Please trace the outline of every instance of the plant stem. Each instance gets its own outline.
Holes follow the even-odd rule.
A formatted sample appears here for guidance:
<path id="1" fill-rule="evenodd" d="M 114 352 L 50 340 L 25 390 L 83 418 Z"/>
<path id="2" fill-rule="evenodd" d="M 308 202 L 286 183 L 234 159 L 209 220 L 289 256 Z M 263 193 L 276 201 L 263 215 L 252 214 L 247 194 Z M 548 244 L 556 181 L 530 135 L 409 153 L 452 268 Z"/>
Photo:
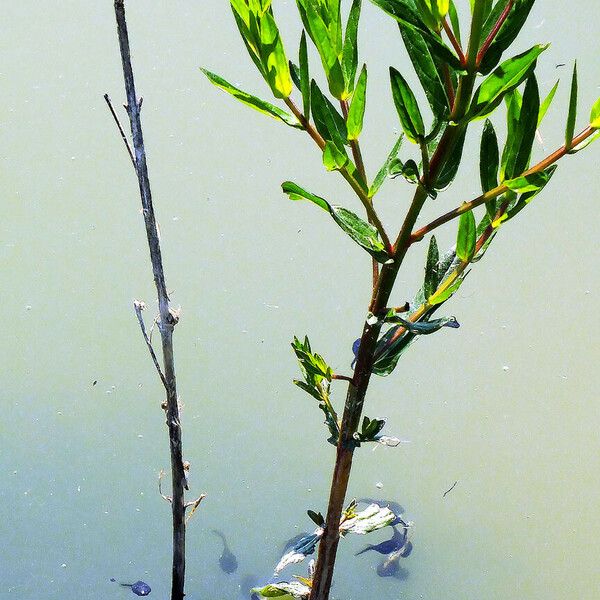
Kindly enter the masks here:
<path id="1" fill-rule="evenodd" d="M 367 175 L 358 140 L 351 140 L 350 143 L 351 149 L 356 167 L 359 174 L 366 186 L 368 187 Z M 377 281 L 379 276 L 379 262 L 374 258 L 372 258 L 372 274 L 373 288 L 377 285 Z M 340 104 L 345 122 L 348 118 L 349 108 L 347 100 L 340 100 Z M 373 198 L 368 198 L 371 205 L 373 205 Z M 369 222 L 373 225 L 372 219 L 369 216 Z"/>
<path id="2" fill-rule="evenodd" d="M 173 348 L 173 333 L 178 317 L 170 308 L 162 261 L 160 243 L 152 201 L 141 122 L 140 111 L 141 102 L 136 95 L 125 14 L 124 0 L 115 0 L 114 4 L 127 101 L 127 110 L 129 117 L 135 154 L 134 164 L 137 176 L 155 284 L 157 291 L 160 316 L 159 327 L 162 343 L 165 385 L 166 389 L 166 411 L 170 445 L 172 481 L 172 497 L 171 501 L 173 529 L 172 585 L 171 600 L 183 600 L 184 594 L 185 564 L 185 500 L 184 496 L 187 483 L 182 456 L 182 442 Z"/>
<path id="3" fill-rule="evenodd" d="M 375 350 L 382 325 L 378 320 L 373 326 L 365 322 L 356 361 L 354 381 L 349 385 L 341 424 L 324 531 L 319 547 L 310 600 L 328 600 L 334 569 L 339 538 L 338 523 L 342 512 L 352 465 L 353 454 L 355 446 L 353 437 L 358 427 L 372 371 Z M 428 173 L 423 174 L 393 248 L 392 261 L 383 265 L 377 284 L 373 291 L 369 312 L 377 314 L 386 307 L 399 271 L 411 243 L 411 233 L 427 198 L 426 181 L 433 185 L 443 166 L 454 149 L 457 141 L 468 124 L 464 121 L 447 126 L 430 161 Z M 471 58 L 467 57 L 467 75 L 460 77 L 456 100 L 451 119 L 458 121 L 464 116 L 469 104 L 476 76 L 475 57 L 481 34 L 483 2 L 476 2 L 469 41 Z"/>
<path id="4" fill-rule="evenodd" d="M 464 54 L 461 46 L 448 23 L 446 17 L 442 21 L 442 26 L 448 38 L 457 54 L 460 61 L 461 65 L 465 65 L 466 63 Z"/>
<path id="5" fill-rule="evenodd" d="M 377 230 L 388 252 L 392 249 L 391 243 L 383 225 L 373 206 L 367 192 L 362 186 L 345 167 L 338 170 L 350 185 L 362 203 L 367 213 L 369 220 Z M 323 150 L 326 143 L 323 138 L 313 126 L 308 119 L 299 109 L 290 97 L 283 100 L 321 150 Z"/>

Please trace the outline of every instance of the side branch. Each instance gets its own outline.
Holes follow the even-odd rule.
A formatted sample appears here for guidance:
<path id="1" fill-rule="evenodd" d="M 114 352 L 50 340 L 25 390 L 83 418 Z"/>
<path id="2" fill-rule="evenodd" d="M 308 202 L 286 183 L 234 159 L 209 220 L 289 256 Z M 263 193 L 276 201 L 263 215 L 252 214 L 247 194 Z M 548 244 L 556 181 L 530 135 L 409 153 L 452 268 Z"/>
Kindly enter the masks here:
<path id="1" fill-rule="evenodd" d="M 168 391 L 168 385 L 159 363 L 155 352 L 146 330 L 145 324 L 141 313 L 146 307 L 144 301 L 134 300 L 134 308 L 142 333 L 151 357 L 162 382 L 166 390 Z"/>
<path id="2" fill-rule="evenodd" d="M 134 169 L 137 173 L 136 163 L 131 146 L 122 126 L 118 117 L 115 111 L 108 93 L 104 93 L 104 98 L 106 102 L 114 120 L 119 131 L 122 139 L 125 145 L 130 158 Z"/>
<path id="3" fill-rule="evenodd" d="M 411 234 L 410 239 L 411 244 L 422 240 L 425 235 L 440 226 L 481 205 L 491 201 L 509 190 L 509 189 L 504 183 L 494 188 L 470 201 L 464 203 L 450 211 L 442 215 Z M 570 149 L 565 146 L 563 146 L 523 173 L 521 176 L 525 176 L 542 171 L 555 163 L 571 151 L 575 147 L 583 142 L 597 131 L 589 126 L 574 138 Z"/>

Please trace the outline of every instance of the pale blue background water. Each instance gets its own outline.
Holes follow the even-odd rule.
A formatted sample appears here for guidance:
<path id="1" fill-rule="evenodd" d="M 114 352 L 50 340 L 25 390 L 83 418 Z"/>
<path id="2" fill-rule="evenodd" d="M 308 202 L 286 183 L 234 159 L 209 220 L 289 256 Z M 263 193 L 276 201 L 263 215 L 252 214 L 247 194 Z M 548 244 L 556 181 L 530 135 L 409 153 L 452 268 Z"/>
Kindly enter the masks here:
<path id="1" fill-rule="evenodd" d="M 0 599 L 126 599 L 131 593 L 108 580 L 149 581 L 155 598 L 167 598 L 170 570 L 170 514 L 156 490 L 156 472 L 169 466 L 160 387 L 130 308 L 133 297 L 147 300 L 150 320 L 156 305 L 133 172 L 101 95 L 108 91 L 118 107 L 124 96 L 111 2 L 22 2 L 4 5 L 0 51 L 1 303 L 3 308 L 0 479 Z M 128 13 L 138 91 L 144 96 L 143 120 L 169 287 L 183 314 L 175 339 L 186 458 L 192 462 L 191 490 L 209 495 L 188 528 L 188 598 L 235 599 L 244 574 L 268 578 L 285 540 L 310 526 L 305 509 L 324 509 L 333 457 L 316 404 L 290 384 L 298 372 L 289 344 L 293 335 L 309 334 L 314 347 L 342 371 L 348 368 L 368 299 L 369 261 L 313 206 L 289 203 L 278 185 L 288 178 L 357 211 L 359 207 L 337 176 L 322 173 L 319 155 L 307 137 L 241 106 L 208 84 L 197 69 L 202 64 L 265 98 L 268 93 L 246 54 L 225 1 L 148 3 L 131 0 Z M 400 501 L 415 524 L 415 552 L 405 561 L 406 581 L 378 579 L 375 555 L 352 556 L 365 540 L 346 540 L 342 546 L 334 591 L 338 600 L 417 598 L 555 599 L 600 597 L 599 553 L 600 443 L 597 353 L 599 146 L 563 162 L 549 189 L 515 222 L 508 224 L 448 308 L 463 326 L 417 343 L 391 378 L 373 380 L 366 413 L 388 417 L 388 431 L 412 442 L 396 450 L 359 451 L 349 493 Z M 600 86 L 597 38 L 590 33 L 590 3 L 539 1 L 516 47 L 550 40 L 539 81 L 547 91 L 559 74 L 564 81 L 541 132 L 547 152 L 561 144 L 569 73 L 555 64 L 579 59 L 582 127 Z M 360 54 L 369 64 L 370 89 L 363 147 L 369 173 L 374 173 L 393 142 L 398 126 L 388 92 L 387 65 L 408 69 L 398 32 L 390 19 L 365 2 Z M 475 131 L 459 183 L 430 206 L 422 221 L 478 194 Z M 387 183 L 378 205 L 387 220 L 397 224 L 408 202 L 409 188 L 398 181 Z M 395 294 L 400 304 L 418 287 L 425 248 L 416 246 Z M 274 3 L 290 55 L 297 41 L 298 20 L 293 2 Z M 209 531 L 216 526 L 225 532 L 241 566 L 231 577 L 218 570 L 220 543 Z M 441 245 L 452 244 L 453 227 L 441 235 Z M 458 485 L 444 500 L 441 495 L 457 479 Z"/>

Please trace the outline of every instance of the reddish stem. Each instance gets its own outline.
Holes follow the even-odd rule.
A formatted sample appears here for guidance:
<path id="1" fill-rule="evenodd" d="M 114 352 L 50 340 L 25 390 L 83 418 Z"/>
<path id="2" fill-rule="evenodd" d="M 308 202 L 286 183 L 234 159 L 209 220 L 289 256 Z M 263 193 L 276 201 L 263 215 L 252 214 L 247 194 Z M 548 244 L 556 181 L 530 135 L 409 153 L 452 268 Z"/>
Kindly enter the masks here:
<path id="1" fill-rule="evenodd" d="M 466 59 L 463 51 L 461 46 L 448 23 L 445 17 L 442 21 L 442 25 L 445 32 L 450 42 L 457 54 L 459 59 L 462 66 L 466 66 Z"/>
<path id="2" fill-rule="evenodd" d="M 507 18 L 514 3 L 514 0 L 509 0 L 504 10 L 501 14 L 497 21 L 485 40 L 478 53 L 476 59 L 476 66 L 478 67 L 481 63 L 487 51 Z"/>

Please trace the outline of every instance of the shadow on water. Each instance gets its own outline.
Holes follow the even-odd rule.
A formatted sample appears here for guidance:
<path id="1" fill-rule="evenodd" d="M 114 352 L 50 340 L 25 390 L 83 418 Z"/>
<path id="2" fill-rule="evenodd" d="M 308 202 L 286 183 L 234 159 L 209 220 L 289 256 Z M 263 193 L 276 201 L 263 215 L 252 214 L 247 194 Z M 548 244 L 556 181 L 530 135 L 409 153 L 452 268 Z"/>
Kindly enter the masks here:
<path id="1" fill-rule="evenodd" d="M 369 498 L 360 498 L 358 502 L 371 504 L 373 503 L 390 508 L 398 518 L 392 524 L 393 533 L 392 537 L 377 544 L 369 544 L 354 555 L 358 556 L 367 552 L 373 551 L 386 556 L 376 567 L 376 572 L 379 577 L 386 578 L 391 578 L 401 581 L 405 581 L 409 576 L 409 571 L 405 567 L 401 566 L 401 561 L 406 558 L 412 553 L 413 545 L 409 538 L 409 524 L 404 521 L 401 516 L 404 512 L 404 508 L 398 503 L 392 500 Z"/>
<path id="2" fill-rule="evenodd" d="M 213 533 L 219 537 L 220 537 L 223 543 L 223 549 L 221 554 L 219 558 L 219 565 L 222 571 L 228 574 L 232 574 L 236 571 L 238 567 L 238 563 L 237 559 L 234 554 L 230 550 L 226 539 L 224 534 L 219 530 L 212 530 Z"/>

